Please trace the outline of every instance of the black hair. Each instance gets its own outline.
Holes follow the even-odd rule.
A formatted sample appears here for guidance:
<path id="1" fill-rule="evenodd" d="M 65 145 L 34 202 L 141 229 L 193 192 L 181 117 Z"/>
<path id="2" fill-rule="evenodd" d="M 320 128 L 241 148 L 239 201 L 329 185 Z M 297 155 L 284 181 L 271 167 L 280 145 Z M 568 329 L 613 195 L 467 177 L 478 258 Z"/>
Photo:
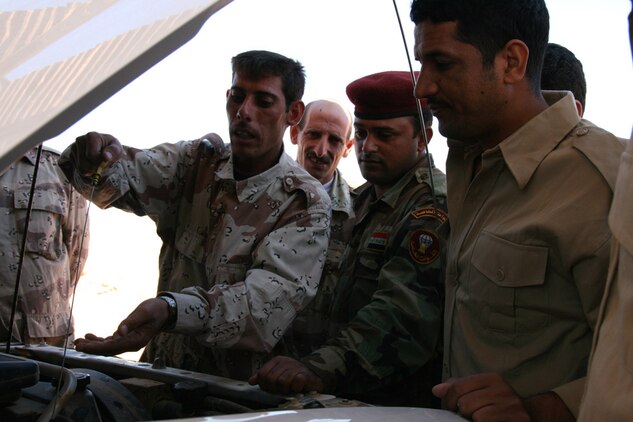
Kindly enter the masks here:
<path id="1" fill-rule="evenodd" d="M 301 99 L 304 93 L 306 78 L 304 67 L 297 61 L 289 58 L 277 53 L 263 50 L 253 50 L 238 54 L 231 59 L 233 75 L 239 73 L 250 79 L 257 80 L 267 77 L 274 76 L 280 77 L 282 81 L 282 88 L 286 102 L 286 108 L 289 109 L 290 105 L 294 102 Z"/>
<path id="2" fill-rule="evenodd" d="M 549 33 L 549 14 L 544 0 L 411 0 L 410 19 L 417 25 L 429 19 L 432 23 L 451 22 L 457 22 L 457 35 L 461 41 L 473 45 L 481 52 L 484 66 L 491 66 L 495 56 L 511 39 L 518 39 L 525 43 L 529 50 L 529 54 L 526 72 L 526 78 L 530 81 L 535 92 L 540 91 L 540 81 L 542 64 Z"/>
<path id="3" fill-rule="evenodd" d="M 586 81 L 582 63 L 577 58 L 569 49 L 558 44 L 553 43 L 549 43 L 546 49 L 541 77 L 541 89 L 546 90 L 564 90 L 571 91 L 576 99 L 582 104 L 583 109 L 585 108 L 586 90 Z"/>

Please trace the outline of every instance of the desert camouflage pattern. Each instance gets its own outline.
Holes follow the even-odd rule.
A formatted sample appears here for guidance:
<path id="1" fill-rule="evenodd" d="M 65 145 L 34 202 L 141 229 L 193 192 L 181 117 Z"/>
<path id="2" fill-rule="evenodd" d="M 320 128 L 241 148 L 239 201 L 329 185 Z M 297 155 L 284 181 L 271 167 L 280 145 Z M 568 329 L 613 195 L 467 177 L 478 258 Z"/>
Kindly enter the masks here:
<path id="1" fill-rule="evenodd" d="M 70 306 L 75 285 L 87 259 L 89 236 L 86 211 L 87 201 L 71 187 L 56 163 L 60 154 L 44 147 L 41 154 L 32 206 L 20 281 L 18 301 L 13 330 L 13 339 L 24 343 L 38 343 L 42 341 L 59 346 L 63 345 L 69 322 L 71 341 L 73 332 L 70 317 Z M 0 186 L 2 190 L 0 197 L 0 224 L 2 228 L 0 235 L 0 341 L 8 340 L 12 305 L 23 239 L 31 187 L 37 156 L 37 149 L 33 149 L 11 165 L 0 177 Z"/>
<path id="2" fill-rule="evenodd" d="M 112 206 L 152 218 L 163 243 L 159 259 L 160 273 L 157 291 L 171 291 L 178 304 L 178 319 L 172 333 L 160 333 L 147 347 L 143 358 L 152 361 L 159 356 L 169 366 L 243 379 L 248 377 L 276 352 L 275 348 L 295 316 L 315 295 L 325 262 L 330 226 L 330 202 L 322 186 L 284 152 L 274 167 L 256 176 L 240 181 L 234 180 L 231 151 L 217 135 L 210 134 L 199 140 L 162 144 L 144 151 L 125 146 L 125 157 L 104 172 L 104 179 L 94 194 L 94 203 L 103 208 Z M 72 146 L 63 153 L 63 168 L 85 195 L 90 190 L 87 180 L 74 172 Z"/>
<path id="3" fill-rule="evenodd" d="M 446 184 L 444 175 L 437 169 L 433 170 L 436 199 L 434 203 L 426 159 L 409 172 L 380 199 L 376 201 L 373 187 L 367 183 L 354 191 L 354 210 L 356 218 L 352 239 L 342 260 L 345 264 L 332 301 L 331 314 L 330 338 L 325 345 L 301 360 L 323 379 L 332 392 L 341 397 L 351 398 L 374 404 L 431 406 L 437 405 L 430 392 L 431 386 L 440 379 L 442 341 L 444 245 L 437 233 L 438 228 L 446 219 Z"/>
<path id="4" fill-rule="evenodd" d="M 337 170 L 330 188 L 329 195 L 332 205 L 332 215 L 330 237 L 326 261 L 318 291 L 313 301 L 298 315 L 293 324 L 284 337 L 286 349 L 284 353 L 289 356 L 297 358 L 305 356 L 324 344 L 328 337 L 330 313 L 330 306 L 336 285 L 340 276 L 342 259 L 346 247 L 351 238 L 354 221 L 354 215 L 350 187 L 341 174 L 339 170 Z"/>

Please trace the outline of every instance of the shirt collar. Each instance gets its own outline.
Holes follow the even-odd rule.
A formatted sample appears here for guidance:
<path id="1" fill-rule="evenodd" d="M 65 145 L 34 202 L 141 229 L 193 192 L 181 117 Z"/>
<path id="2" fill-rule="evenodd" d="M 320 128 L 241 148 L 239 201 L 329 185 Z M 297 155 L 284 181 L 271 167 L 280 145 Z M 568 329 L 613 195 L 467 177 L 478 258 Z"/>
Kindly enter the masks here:
<path id="1" fill-rule="evenodd" d="M 250 201 L 259 194 L 267 189 L 273 181 L 284 176 L 288 176 L 288 170 L 294 161 L 283 149 L 282 153 L 277 164 L 264 172 L 243 180 L 235 181 L 233 169 L 234 170 L 233 155 L 229 154 L 225 165 L 220 167 L 216 172 L 218 178 L 235 182 L 236 190 L 237 197 L 240 202 Z"/>
<path id="2" fill-rule="evenodd" d="M 331 183 L 331 188 L 328 192 L 332 203 L 332 211 L 338 211 L 346 213 L 350 217 L 354 215 L 352 201 L 350 193 L 350 188 L 349 186 L 338 169 L 335 172 L 334 177 Z"/>
<path id="3" fill-rule="evenodd" d="M 413 178 L 417 179 L 419 183 L 425 183 L 431 187 L 429 172 L 429 167 L 427 159 L 427 156 L 431 159 L 432 164 L 432 158 L 429 154 L 420 159 L 417 164 L 400 178 L 392 187 L 387 190 L 380 200 L 392 208 L 395 208 L 402 193 L 405 188 Z M 358 195 L 368 194 L 375 195 L 375 192 L 369 182 L 359 187 Z M 442 183 L 440 187 L 436 184 L 438 179 L 436 173 L 439 172 L 431 163 L 433 170 L 435 190 L 436 194 L 443 189 L 445 195 L 446 190 L 446 185 Z"/>
<path id="4" fill-rule="evenodd" d="M 543 91 L 543 95 L 549 107 L 501 142 L 498 146 L 509 169 L 521 189 L 526 186 L 534 173 L 546 156 L 553 151 L 566 136 L 580 121 L 575 105 L 574 98 L 571 93 L 562 91 Z M 482 158 L 489 154 L 494 154 L 497 148 L 493 148 L 483 153 Z"/>

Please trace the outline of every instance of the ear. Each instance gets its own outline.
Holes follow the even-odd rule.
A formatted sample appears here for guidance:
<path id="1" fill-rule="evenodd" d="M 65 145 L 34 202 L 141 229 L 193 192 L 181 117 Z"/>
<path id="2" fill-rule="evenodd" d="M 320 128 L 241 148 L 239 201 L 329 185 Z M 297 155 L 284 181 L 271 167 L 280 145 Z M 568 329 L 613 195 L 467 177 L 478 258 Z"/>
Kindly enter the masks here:
<path id="1" fill-rule="evenodd" d="M 525 76 L 529 54 L 529 49 L 525 43 L 517 39 L 511 39 L 498 54 L 502 60 L 504 81 L 509 84 L 514 84 L 523 80 Z"/>
<path id="2" fill-rule="evenodd" d="M 350 138 L 345 144 L 345 149 L 343 153 L 343 156 L 344 158 L 348 156 L 354 145 L 354 138 Z"/>
<path id="3" fill-rule="evenodd" d="M 417 151 L 421 152 L 425 150 L 427 145 L 426 145 L 427 142 L 429 145 L 433 136 L 433 129 L 429 126 L 425 127 L 426 139 L 426 143 L 425 142 L 424 136 L 422 135 L 422 131 L 419 132 L 417 136 Z"/>
<path id="4" fill-rule="evenodd" d="M 294 102 L 290 105 L 289 110 L 287 114 L 287 125 L 292 126 L 298 124 L 302 117 L 304 113 L 305 109 L 305 104 L 300 100 Z"/>
<path id="5" fill-rule="evenodd" d="M 296 125 L 294 125 L 290 126 L 290 138 L 291 142 L 293 145 L 297 145 L 298 144 L 298 140 L 300 129 L 297 123 Z"/>
<path id="6" fill-rule="evenodd" d="M 579 117 L 582 117 L 584 112 L 583 107 L 580 101 L 579 100 L 575 100 L 575 103 L 576 107 Z"/>

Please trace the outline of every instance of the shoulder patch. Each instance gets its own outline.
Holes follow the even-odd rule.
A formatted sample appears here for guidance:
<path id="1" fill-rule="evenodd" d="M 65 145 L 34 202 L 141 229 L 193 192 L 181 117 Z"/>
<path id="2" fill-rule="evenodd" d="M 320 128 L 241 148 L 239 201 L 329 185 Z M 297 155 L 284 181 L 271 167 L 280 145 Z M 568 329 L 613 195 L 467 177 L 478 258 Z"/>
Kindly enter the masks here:
<path id="1" fill-rule="evenodd" d="M 417 209 L 411 212 L 412 216 L 417 219 L 429 217 L 434 218 L 438 220 L 442 223 L 446 221 L 448 217 L 446 213 L 440 209 L 431 207 L 423 208 Z"/>
<path id="2" fill-rule="evenodd" d="M 417 263 L 426 265 L 435 261 L 440 255 L 441 247 L 439 238 L 435 232 L 427 229 L 418 229 L 411 234 L 409 241 L 409 253 L 412 259 Z"/>

